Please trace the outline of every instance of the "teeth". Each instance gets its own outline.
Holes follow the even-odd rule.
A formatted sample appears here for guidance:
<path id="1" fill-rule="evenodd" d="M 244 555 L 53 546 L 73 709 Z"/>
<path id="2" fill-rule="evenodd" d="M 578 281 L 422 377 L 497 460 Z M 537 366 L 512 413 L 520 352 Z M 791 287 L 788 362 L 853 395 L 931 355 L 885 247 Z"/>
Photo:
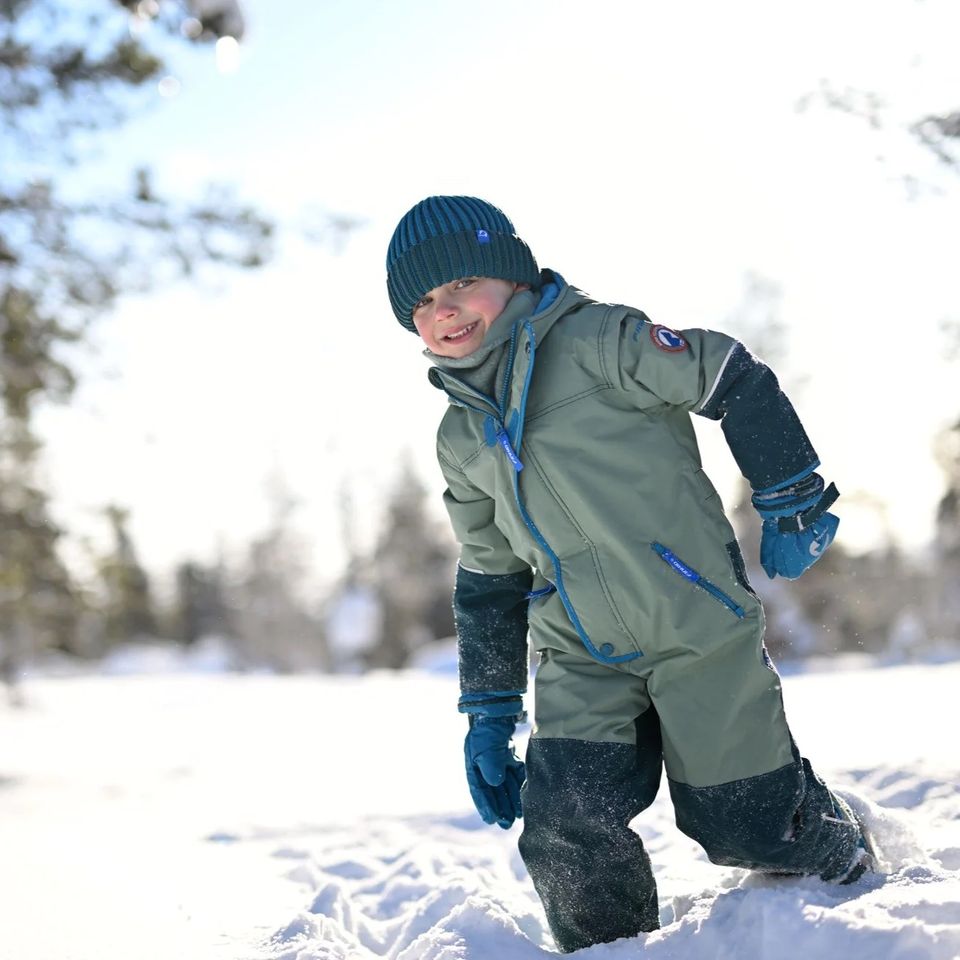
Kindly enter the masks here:
<path id="1" fill-rule="evenodd" d="M 476 324 L 472 324 L 456 334 L 447 336 L 446 339 L 451 340 L 458 340 L 463 338 L 467 336 L 474 328 Z"/>

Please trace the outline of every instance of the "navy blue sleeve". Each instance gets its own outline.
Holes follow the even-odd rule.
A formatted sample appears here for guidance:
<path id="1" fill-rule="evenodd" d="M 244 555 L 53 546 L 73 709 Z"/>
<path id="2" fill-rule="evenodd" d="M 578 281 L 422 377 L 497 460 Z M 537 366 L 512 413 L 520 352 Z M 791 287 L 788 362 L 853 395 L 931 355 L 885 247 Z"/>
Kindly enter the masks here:
<path id="1" fill-rule="evenodd" d="M 724 435 L 741 472 L 755 491 L 775 486 L 805 473 L 819 462 L 815 451 L 790 401 L 782 391 L 772 370 L 738 343 L 733 348 L 708 399 L 696 413 L 713 420 L 721 420 Z"/>
<path id="2" fill-rule="evenodd" d="M 498 691 L 522 692 L 526 690 L 528 672 L 527 623 L 528 594 L 532 585 L 532 570 L 499 575 L 484 574 L 458 566 L 454 597 L 454 610 L 458 642 L 460 689 L 465 694 Z"/>

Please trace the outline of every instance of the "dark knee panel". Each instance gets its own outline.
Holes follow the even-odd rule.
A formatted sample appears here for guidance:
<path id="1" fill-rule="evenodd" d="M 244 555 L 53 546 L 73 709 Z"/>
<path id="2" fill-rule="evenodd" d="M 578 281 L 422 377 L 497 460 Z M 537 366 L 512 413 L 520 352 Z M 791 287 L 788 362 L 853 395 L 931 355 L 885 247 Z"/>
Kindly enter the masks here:
<path id="1" fill-rule="evenodd" d="M 527 775 L 523 800 L 524 817 L 565 821 L 581 815 L 626 823 L 652 803 L 659 789 L 662 767 L 659 726 L 654 711 L 650 711 L 637 721 L 638 741 L 636 745 L 561 739 L 530 739 L 526 757 Z"/>
<path id="2" fill-rule="evenodd" d="M 694 787 L 670 780 L 669 784 L 678 828 L 701 845 L 712 862 L 725 865 L 758 866 L 776 858 L 794 827 L 794 818 L 804 799 L 804 775 L 798 764 L 791 764 L 773 772 L 750 778 L 714 786 Z"/>
<path id="3" fill-rule="evenodd" d="M 854 825 L 837 821 L 832 795 L 807 762 L 798 758 L 796 762 L 766 774 L 721 785 L 696 788 L 673 781 L 669 783 L 679 829 L 702 845 L 711 862 L 754 869 L 818 875 L 829 878 L 842 871 L 853 855 L 859 832 Z"/>

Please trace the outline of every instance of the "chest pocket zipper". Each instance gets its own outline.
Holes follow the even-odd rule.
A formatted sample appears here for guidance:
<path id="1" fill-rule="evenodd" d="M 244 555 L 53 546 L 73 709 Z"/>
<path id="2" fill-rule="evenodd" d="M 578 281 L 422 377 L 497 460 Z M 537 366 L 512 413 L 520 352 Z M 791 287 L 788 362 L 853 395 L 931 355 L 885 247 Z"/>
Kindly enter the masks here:
<path id="1" fill-rule="evenodd" d="M 736 616 L 741 619 L 746 616 L 745 610 L 728 595 L 678 558 L 674 553 L 660 543 L 655 542 L 650 545 L 656 554 L 677 573 L 689 582 L 702 589 L 732 612 Z"/>

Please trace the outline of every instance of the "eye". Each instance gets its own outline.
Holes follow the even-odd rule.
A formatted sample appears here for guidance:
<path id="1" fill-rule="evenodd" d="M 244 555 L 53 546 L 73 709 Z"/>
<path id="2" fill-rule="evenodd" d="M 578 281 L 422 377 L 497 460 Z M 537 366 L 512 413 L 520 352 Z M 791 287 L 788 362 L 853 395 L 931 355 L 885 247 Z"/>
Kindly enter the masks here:
<path id="1" fill-rule="evenodd" d="M 473 284 L 479 279 L 475 277 L 470 277 L 468 278 L 463 278 L 455 282 L 454 287 L 456 289 L 463 289 L 463 288 Z"/>
<path id="2" fill-rule="evenodd" d="M 415 313 L 430 302 L 430 298 L 426 296 L 419 299 L 414 305 L 412 309 L 412 313 Z"/>

